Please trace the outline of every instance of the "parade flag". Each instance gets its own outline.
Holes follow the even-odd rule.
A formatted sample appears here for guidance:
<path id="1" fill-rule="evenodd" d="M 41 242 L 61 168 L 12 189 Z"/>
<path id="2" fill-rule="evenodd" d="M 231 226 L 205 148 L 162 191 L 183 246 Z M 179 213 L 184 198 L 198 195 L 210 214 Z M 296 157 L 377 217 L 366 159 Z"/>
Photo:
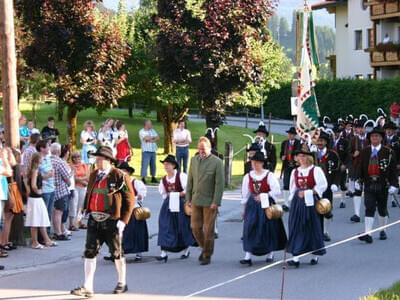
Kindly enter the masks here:
<path id="1" fill-rule="evenodd" d="M 298 46 L 297 53 L 299 53 L 300 59 L 300 65 L 298 75 L 299 82 L 298 89 L 298 105 L 296 129 L 300 137 L 310 142 L 315 141 L 318 137 L 320 132 L 319 127 L 319 117 L 320 115 L 316 96 L 314 88 L 315 87 L 315 83 L 313 75 L 313 65 L 315 70 L 319 64 L 312 12 L 307 6 L 304 9 L 297 12 L 297 40 L 302 42 Z"/>

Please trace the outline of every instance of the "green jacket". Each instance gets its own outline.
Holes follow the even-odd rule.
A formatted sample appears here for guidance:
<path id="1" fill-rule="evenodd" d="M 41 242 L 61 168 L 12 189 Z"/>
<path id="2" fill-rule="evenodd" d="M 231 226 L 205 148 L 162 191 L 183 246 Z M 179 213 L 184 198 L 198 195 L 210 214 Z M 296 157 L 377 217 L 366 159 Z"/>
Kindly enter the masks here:
<path id="1" fill-rule="evenodd" d="M 198 206 L 209 206 L 214 203 L 220 207 L 224 188 L 224 172 L 222 160 L 212 154 L 207 159 L 201 159 L 199 155 L 195 155 L 191 160 L 186 191 L 186 200 L 191 201 Z"/>

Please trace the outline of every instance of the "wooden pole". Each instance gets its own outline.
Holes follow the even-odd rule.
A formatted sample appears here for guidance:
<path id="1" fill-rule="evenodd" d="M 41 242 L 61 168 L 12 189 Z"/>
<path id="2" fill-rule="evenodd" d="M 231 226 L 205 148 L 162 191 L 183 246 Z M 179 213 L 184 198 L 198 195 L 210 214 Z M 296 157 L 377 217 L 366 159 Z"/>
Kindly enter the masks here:
<path id="1" fill-rule="evenodd" d="M 225 186 L 228 187 L 231 185 L 232 173 L 233 152 L 233 146 L 231 142 L 226 142 L 225 145 Z"/>
<path id="2" fill-rule="evenodd" d="M 11 0 L 0 0 L 0 36 L 2 51 L 2 81 L 3 103 L 4 124 L 6 145 L 15 148 L 19 147 L 19 143 L 20 139 L 19 134 L 19 123 L 18 121 L 19 117 L 18 102 L 17 85 L 16 66 L 15 43 L 13 1 Z"/>

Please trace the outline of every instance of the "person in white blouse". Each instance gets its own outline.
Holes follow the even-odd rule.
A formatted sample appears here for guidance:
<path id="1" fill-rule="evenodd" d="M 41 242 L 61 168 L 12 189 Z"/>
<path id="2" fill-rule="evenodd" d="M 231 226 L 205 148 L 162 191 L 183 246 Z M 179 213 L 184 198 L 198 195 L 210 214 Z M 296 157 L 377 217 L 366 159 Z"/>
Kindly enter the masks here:
<path id="1" fill-rule="evenodd" d="M 241 264 L 252 265 L 251 255 L 262 256 L 267 254 L 266 262 L 269 263 L 273 261 L 274 257 L 274 251 L 282 250 L 286 247 L 287 238 L 284 226 L 281 218 L 270 220 L 266 217 L 265 210 L 269 205 L 275 204 L 275 198 L 281 194 L 280 184 L 274 174 L 268 170 L 264 169 L 264 162 L 265 160 L 263 152 L 257 151 L 251 159 L 251 163 L 253 170 L 244 176 L 242 184 L 242 191 L 243 217 L 244 221 L 243 230 L 243 248 L 245 252 L 245 258 L 239 261 Z"/>
<path id="2" fill-rule="evenodd" d="M 190 216 L 187 216 L 184 211 L 184 205 L 187 181 L 187 174 L 177 172 L 178 163 L 173 155 L 168 155 L 164 160 L 160 161 L 164 166 L 167 175 L 163 177 L 159 185 L 159 191 L 163 199 L 163 203 L 160 210 L 159 220 L 158 244 L 161 248 L 161 253 L 157 260 L 167 262 L 168 258 L 167 252 L 171 252 L 175 253 L 184 251 L 184 255 L 181 255 L 181 259 L 187 259 L 190 254 L 189 247 L 197 245 L 190 226 Z"/>
<path id="3" fill-rule="evenodd" d="M 292 202 L 291 208 L 289 214 L 289 238 L 286 249 L 290 253 L 294 256 L 292 260 L 288 261 L 288 265 L 298 268 L 300 264 L 299 260 L 296 256 L 310 251 L 314 251 L 310 263 L 315 266 L 318 262 L 318 256 L 323 255 L 326 253 L 323 237 L 322 218 L 318 213 L 315 207 L 315 203 L 319 197 L 322 197 L 323 192 L 327 189 L 328 185 L 327 180 L 322 169 L 313 165 L 313 155 L 308 146 L 304 143 L 300 150 L 296 152 L 296 159 L 300 166 L 292 171 L 290 182 L 290 198 Z"/>
<path id="4" fill-rule="evenodd" d="M 90 159 L 88 154 L 96 152 L 97 148 L 96 146 L 97 142 L 97 135 L 95 129 L 94 122 L 89 120 L 84 123 L 84 130 L 81 132 L 80 141 L 82 145 L 82 161 L 86 164 L 94 164 L 95 160 L 94 156 Z"/>
<path id="5" fill-rule="evenodd" d="M 99 140 L 101 146 L 107 146 L 114 150 L 113 151 L 114 155 L 116 155 L 116 144 L 115 146 L 116 140 L 115 142 L 116 137 L 114 133 L 113 127 L 114 123 L 113 119 L 107 119 L 102 125 L 100 129 L 99 128 L 98 138 L 98 142 Z"/>
<path id="6" fill-rule="evenodd" d="M 180 120 L 178 124 L 178 128 L 174 130 L 173 135 L 173 143 L 175 144 L 176 148 L 176 155 L 177 161 L 179 165 L 178 167 L 178 171 L 182 171 L 181 170 L 185 173 L 187 173 L 187 165 L 189 154 L 189 146 L 192 141 L 191 136 L 191 134 L 189 130 L 185 128 L 185 122 L 184 120 Z"/>

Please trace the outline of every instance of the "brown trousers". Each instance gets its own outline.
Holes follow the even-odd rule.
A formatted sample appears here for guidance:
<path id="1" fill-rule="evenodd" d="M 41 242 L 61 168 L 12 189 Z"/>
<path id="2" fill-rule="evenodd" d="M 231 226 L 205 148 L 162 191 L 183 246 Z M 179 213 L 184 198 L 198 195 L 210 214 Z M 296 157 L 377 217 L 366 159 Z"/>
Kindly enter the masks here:
<path id="1" fill-rule="evenodd" d="M 192 232 L 197 242 L 202 249 L 202 253 L 203 257 L 209 258 L 213 254 L 214 246 L 214 234 L 215 222 L 217 214 L 217 209 L 211 209 L 208 207 L 197 206 L 192 203 L 191 208 L 191 226 Z"/>

